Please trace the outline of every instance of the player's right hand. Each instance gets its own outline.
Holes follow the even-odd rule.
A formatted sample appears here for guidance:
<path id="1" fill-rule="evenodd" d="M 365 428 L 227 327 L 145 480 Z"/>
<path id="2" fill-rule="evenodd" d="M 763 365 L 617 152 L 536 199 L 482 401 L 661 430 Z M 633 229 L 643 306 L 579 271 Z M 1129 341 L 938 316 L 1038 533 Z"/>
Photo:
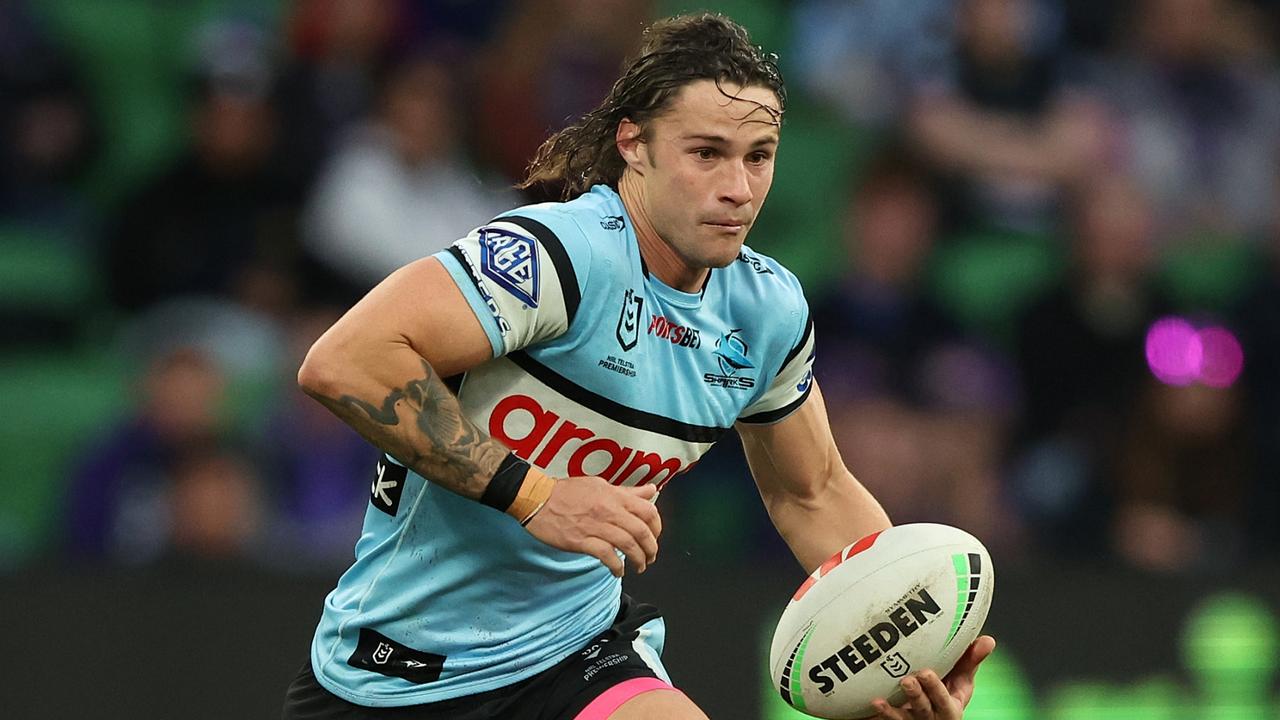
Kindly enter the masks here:
<path id="1" fill-rule="evenodd" d="M 653 500 L 659 491 L 652 485 L 630 487 L 613 485 L 599 477 L 570 477 L 556 482 L 546 503 L 525 528 L 540 541 L 562 550 L 582 553 L 596 557 L 618 577 L 624 575 L 624 563 L 614 550 L 621 551 L 638 572 L 643 572 L 656 558 L 662 522 Z"/>

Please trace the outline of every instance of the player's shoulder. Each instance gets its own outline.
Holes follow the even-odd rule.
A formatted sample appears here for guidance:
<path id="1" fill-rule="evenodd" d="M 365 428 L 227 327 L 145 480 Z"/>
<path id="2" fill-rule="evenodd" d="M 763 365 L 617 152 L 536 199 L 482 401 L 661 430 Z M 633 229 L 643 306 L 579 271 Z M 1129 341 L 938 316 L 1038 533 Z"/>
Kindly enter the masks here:
<path id="1" fill-rule="evenodd" d="M 807 307 L 801 282 L 791 271 L 774 258 L 743 245 L 736 260 L 721 271 L 730 274 L 730 285 L 740 298 L 768 307 L 789 311 Z"/>
<path id="2" fill-rule="evenodd" d="M 577 264 L 590 259 L 593 254 L 610 244 L 606 240 L 617 235 L 625 228 L 625 212 L 616 193 L 606 186 L 599 186 L 569 201 L 536 203 L 517 207 L 496 217 L 490 224 L 514 225 L 535 238 L 552 253 L 560 247 Z"/>

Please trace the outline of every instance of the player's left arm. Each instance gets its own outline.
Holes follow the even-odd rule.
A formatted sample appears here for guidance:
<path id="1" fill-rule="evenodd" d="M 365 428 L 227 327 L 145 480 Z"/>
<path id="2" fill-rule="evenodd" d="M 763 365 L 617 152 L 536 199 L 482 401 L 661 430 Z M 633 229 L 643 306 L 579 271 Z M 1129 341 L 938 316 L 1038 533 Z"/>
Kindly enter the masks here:
<path id="1" fill-rule="evenodd" d="M 879 503 L 855 478 L 843 462 L 832 435 L 820 389 L 815 380 L 809 395 L 796 410 L 777 422 L 765 424 L 739 422 L 737 427 L 751 471 L 772 522 L 806 572 L 811 572 L 832 555 L 863 536 L 888 528 L 891 522 Z"/>
<path id="2" fill-rule="evenodd" d="M 857 539 L 889 527 L 892 523 L 878 501 L 859 483 L 845 465 L 834 442 L 820 390 L 815 380 L 809 395 L 795 412 L 773 424 L 738 423 L 737 427 L 751 471 L 773 523 L 807 573 L 814 571 L 821 563 Z M 929 670 L 903 679 L 903 687 L 909 702 L 899 709 L 881 700 L 876 706 L 881 720 L 960 720 L 972 696 L 977 667 L 994 650 L 995 639 L 984 635 L 975 641 L 944 679 Z"/>

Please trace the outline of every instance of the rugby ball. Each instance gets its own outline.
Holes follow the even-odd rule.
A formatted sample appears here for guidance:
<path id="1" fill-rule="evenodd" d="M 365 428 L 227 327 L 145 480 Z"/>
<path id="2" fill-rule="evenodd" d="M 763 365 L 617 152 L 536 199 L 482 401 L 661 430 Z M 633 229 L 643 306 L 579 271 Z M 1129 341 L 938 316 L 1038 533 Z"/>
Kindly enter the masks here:
<path id="1" fill-rule="evenodd" d="M 871 703 L 880 697 L 897 706 L 906 700 L 899 683 L 902 678 L 929 668 L 944 676 L 979 634 L 991 604 L 994 578 L 990 556 L 975 537 L 952 526 L 922 523 L 896 526 L 860 539 L 829 558 L 803 582 L 784 611 L 775 631 L 770 652 L 770 669 L 774 687 L 791 706 L 812 716 L 843 720 L 869 717 L 877 713 Z"/>

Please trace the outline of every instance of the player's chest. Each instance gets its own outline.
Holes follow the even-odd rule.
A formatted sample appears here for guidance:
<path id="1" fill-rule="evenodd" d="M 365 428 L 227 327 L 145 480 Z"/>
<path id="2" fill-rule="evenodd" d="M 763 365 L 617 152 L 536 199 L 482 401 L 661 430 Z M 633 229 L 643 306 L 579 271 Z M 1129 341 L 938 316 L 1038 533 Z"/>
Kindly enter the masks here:
<path id="1" fill-rule="evenodd" d="M 624 287 L 591 311 L 596 314 L 582 350 L 596 381 L 610 386 L 610 392 L 618 401 L 669 415 L 726 425 L 731 424 L 756 395 L 765 378 L 752 324 L 708 303 L 692 308 L 664 301 L 660 295 L 637 288 Z"/>

